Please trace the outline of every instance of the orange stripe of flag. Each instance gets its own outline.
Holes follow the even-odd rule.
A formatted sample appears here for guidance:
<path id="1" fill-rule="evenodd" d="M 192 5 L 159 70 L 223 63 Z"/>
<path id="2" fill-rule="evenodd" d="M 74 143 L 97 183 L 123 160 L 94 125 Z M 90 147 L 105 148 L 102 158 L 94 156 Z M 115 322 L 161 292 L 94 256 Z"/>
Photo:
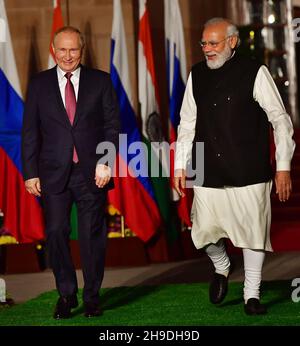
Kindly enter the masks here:
<path id="1" fill-rule="evenodd" d="M 50 45 L 49 49 L 54 61 L 55 61 L 54 50 L 53 52 L 52 43 L 54 35 L 54 34 L 59 28 L 63 27 L 63 18 L 60 4 L 60 0 L 54 0 L 53 20 L 52 27 Z"/>
<path id="2" fill-rule="evenodd" d="M 141 19 L 140 18 L 139 33 L 139 40 L 143 45 L 144 50 L 144 54 L 146 61 L 147 68 L 149 72 L 154 86 L 157 103 L 160 109 L 160 99 L 157 85 L 155 72 L 153 54 L 152 41 L 150 29 L 150 24 L 148 11 L 146 6 L 146 9 Z"/>

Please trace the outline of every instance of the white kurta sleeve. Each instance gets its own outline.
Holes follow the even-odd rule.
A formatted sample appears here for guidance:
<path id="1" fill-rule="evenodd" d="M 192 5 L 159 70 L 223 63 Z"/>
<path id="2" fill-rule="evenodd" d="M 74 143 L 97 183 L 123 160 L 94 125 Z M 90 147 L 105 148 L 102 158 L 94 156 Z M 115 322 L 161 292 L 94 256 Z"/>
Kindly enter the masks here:
<path id="1" fill-rule="evenodd" d="M 181 119 L 178 128 L 178 135 L 176 145 L 175 165 L 174 166 L 175 170 L 178 169 L 186 169 L 187 162 L 190 160 L 194 136 L 195 136 L 195 131 L 197 112 L 197 107 L 193 95 L 192 76 L 191 72 L 188 79 L 182 104 L 180 114 Z"/>
<path id="2" fill-rule="evenodd" d="M 290 165 L 295 147 L 295 143 L 292 138 L 293 134 L 293 127 L 290 116 L 287 114 L 280 95 L 275 83 L 266 66 L 261 66 L 257 74 L 254 85 L 253 94 L 254 99 L 257 101 L 266 113 L 268 118 L 272 125 L 274 130 L 274 140 L 276 148 L 276 171 L 285 170 L 290 170 Z"/>

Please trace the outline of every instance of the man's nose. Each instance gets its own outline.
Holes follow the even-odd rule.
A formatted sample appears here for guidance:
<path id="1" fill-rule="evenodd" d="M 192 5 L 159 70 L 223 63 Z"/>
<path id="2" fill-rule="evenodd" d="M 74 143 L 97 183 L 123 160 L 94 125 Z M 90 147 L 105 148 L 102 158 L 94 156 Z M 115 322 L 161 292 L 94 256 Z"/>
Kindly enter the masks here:
<path id="1" fill-rule="evenodd" d="M 203 47 L 202 48 L 203 52 L 206 53 L 212 51 L 212 48 L 210 44 L 207 44 Z"/>
<path id="2" fill-rule="evenodd" d="M 66 53 L 66 58 L 69 60 L 71 58 L 71 54 L 69 50 L 67 50 Z"/>

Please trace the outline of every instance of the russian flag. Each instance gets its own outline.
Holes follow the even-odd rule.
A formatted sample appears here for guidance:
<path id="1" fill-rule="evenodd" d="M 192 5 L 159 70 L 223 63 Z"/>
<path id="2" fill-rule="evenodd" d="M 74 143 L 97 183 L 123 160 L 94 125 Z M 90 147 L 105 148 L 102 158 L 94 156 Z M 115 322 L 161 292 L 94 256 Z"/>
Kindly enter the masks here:
<path id="1" fill-rule="evenodd" d="M 36 241 L 44 238 L 44 226 L 41 208 L 38 199 L 26 192 L 22 175 L 21 156 L 21 134 L 23 111 L 23 104 L 12 45 L 6 13 L 4 1 L 0 0 L 1 37 L 0 48 L 0 208 L 4 213 L 4 229 L 18 242 L 23 243 Z"/>
<path id="2" fill-rule="evenodd" d="M 180 111 L 184 93 L 187 78 L 186 67 L 186 59 L 184 35 L 182 19 L 178 0 L 164 0 L 165 31 L 166 45 L 166 58 L 169 101 L 169 110 L 170 114 L 169 121 L 169 137 L 170 143 L 175 142 L 177 137 L 177 129 L 180 122 Z M 190 214 L 191 198 L 189 191 L 187 191 L 186 196 L 180 199 L 178 203 L 178 212 L 179 216 L 187 226 L 191 226 Z M 170 157 L 170 162 L 171 168 L 170 170 L 173 174 L 174 164 L 174 152 L 171 150 Z"/>
<path id="3" fill-rule="evenodd" d="M 151 183 L 148 177 L 134 177 L 137 172 L 132 171 L 135 167 L 128 167 L 127 164 L 135 155 L 128 154 L 128 147 L 135 142 L 142 142 L 141 134 L 138 129 L 135 113 L 133 109 L 131 87 L 129 77 L 129 70 L 127 50 L 121 4 L 121 0 L 114 0 L 113 9 L 113 19 L 111 49 L 111 77 L 119 102 L 121 122 L 121 132 L 127 135 L 127 143 L 121 143 L 116 165 L 118 171 L 122 170 L 127 172 L 127 177 L 118 177 L 114 178 L 115 188 L 109 192 L 109 201 L 125 218 L 125 222 L 132 231 L 141 239 L 146 242 L 156 233 L 161 224 L 161 220 L 159 210 L 156 203 Z M 139 153 L 139 158 L 143 160 L 141 164 L 147 167 L 147 152 Z"/>

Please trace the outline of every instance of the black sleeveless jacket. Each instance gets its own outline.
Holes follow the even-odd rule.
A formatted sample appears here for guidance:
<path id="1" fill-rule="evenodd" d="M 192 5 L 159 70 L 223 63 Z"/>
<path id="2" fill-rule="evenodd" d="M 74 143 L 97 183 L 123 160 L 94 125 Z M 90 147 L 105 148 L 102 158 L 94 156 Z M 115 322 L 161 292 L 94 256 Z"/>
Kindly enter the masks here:
<path id="1" fill-rule="evenodd" d="M 193 162 L 195 162 L 195 142 L 204 142 L 204 181 L 203 186 L 208 187 L 239 186 L 244 186 L 268 181 L 271 177 L 271 170 L 269 146 L 270 125 L 266 114 L 253 97 L 253 89 L 256 76 L 261 64 L 251 59 L 235 55 L 220 68 L 214 70 L 208 68 L 205 61 L 196 64 L 192 69 L 193 93 L 197 108 L 196 129 L 192 154 Z"/>

